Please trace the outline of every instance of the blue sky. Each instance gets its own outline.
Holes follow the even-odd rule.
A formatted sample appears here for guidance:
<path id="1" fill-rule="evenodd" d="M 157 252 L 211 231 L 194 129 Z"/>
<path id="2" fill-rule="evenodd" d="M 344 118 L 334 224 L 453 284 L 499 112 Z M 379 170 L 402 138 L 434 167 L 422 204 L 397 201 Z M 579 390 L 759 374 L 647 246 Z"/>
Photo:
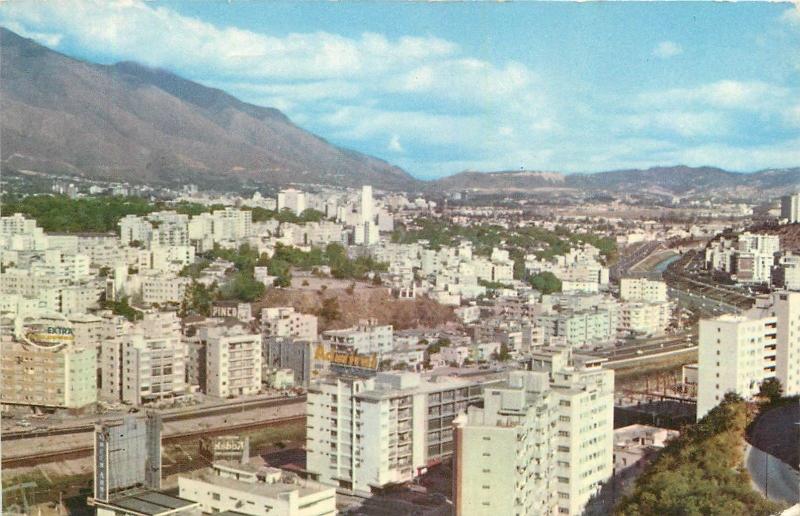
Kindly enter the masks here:
<path id="1" fill-rule="evenodd" d="M 499 170 L 518 169 L 581 172 L 671 164 L 710 165 L 741 171 L 800 166 L 800 10 L 787 3 L 496 3 L 198 2 L 28 2 L 11 0 L 0 5 L 0 24 L 70 55 L 104 63 L 128 59 L 168 69 L 204 84 L 219 87 L 251 103 L 280 108 L 298 124 L 333 142 L 386 159 L 425 179 L 467 170 Z"/>

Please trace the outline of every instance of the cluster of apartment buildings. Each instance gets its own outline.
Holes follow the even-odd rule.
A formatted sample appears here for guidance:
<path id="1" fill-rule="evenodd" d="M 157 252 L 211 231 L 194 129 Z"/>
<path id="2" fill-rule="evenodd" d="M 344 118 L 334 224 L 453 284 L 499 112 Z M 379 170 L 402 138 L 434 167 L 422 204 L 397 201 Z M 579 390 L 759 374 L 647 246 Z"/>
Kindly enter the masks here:
<path id="1" fill-rule="evenodd" d="M 308 391 L 307 470 L 316 480 L 349 492 L 377 494 L 393 485 L 410 482 L 444 460 L 453 460 L 454 501 L 456 514 L 580 514 L 611 476 L 613 460 L 613 371 L 603 368 L 602 360 L 581 356 L 566 348 L 544 348 L 532 354 L 529 370 L 514 371 L 488 380 L 423 375 L 406 372 L 386 372 L 366 377 L 355 375 L 328 375 L 312 382 Z"/>

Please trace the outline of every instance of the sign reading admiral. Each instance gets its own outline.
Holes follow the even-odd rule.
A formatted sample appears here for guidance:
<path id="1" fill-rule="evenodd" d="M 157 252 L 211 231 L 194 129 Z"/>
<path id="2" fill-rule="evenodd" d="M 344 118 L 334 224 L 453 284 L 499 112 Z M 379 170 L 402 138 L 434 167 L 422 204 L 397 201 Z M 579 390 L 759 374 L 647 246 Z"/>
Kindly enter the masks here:
<path id="1" fill-rule="evenodd" d="M 348 353 L 338 352 L 334 350 L 326 350 L 324 346 L 318 345 L 315 350 L 314 356 L 314 360 L 316 360 L 330 363 L 332 365 L 357 368 L 375 370 L 378 368 L 378 359 L 377 354 L 363 355 L 355 353 Z"/>

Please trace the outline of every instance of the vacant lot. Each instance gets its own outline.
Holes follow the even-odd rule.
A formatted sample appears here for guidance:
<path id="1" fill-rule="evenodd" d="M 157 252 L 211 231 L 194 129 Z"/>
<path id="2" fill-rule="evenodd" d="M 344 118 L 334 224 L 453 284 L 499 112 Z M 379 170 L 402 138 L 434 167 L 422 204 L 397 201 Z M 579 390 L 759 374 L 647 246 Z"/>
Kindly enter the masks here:
<path id="1" fill-rule="evenodd" d="M 420 327 L 436 327 L 456 320 L 452 308 L 440 304 L 428 298 L 419 298 L 412 300 L 399 300 L 393 297 L 387 288 L 373 286 L 369 283 L 324 279 L 308 278 L 309 285 L 297 288 L 269 289 L 261 302 L 253 304 L 254 313 L 258 313 L 263 307 L 291 306 L 298 311 L 306 313 L 321 314 L 324 300 L 333 298 L 339 315 L 332 319 L 320 318 L 319 325 L 320 330 L 347 328 L 357 323 L 360 319 L 375 318 L 382 324 L 390 324 L 399 330 Z M 311 287 L 313 280 L 315 289 Z"/>

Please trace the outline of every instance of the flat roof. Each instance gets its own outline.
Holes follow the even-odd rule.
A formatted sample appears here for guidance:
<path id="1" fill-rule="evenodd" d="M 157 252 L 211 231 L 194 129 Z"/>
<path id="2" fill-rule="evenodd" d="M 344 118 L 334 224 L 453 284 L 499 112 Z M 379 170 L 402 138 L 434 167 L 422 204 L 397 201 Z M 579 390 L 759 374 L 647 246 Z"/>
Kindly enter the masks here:
<path id="1" fill-rule="evenodd" d="M 96 504 L 112 508 L 118 508 L 149 516 L 156 516 L 164 514 L 169 514 L 199 507 L 199 503 L 174 496 L 155 491 L 145 491 L 140 493 L 124 495 L 106 502 L 97 501 Z"/>
<path id="2" fill-rule="evenodd" d="M 279 481 L 272 483 L 259 482 L 252 483 L 216 475 L 209 468 L 187 477 L 193 479 L 198 480 L 222 487 L 249 493 L 265 497 L 276 499 L 280 499 L 282 495 L 297 492 L 299 497 L 303 498 L 312 495 L 325 492 L 329 490 L 335 492 L 335 488 L 331 486 L 327 486 L 306 480 L 300 480 L 299 483 Z"/>

